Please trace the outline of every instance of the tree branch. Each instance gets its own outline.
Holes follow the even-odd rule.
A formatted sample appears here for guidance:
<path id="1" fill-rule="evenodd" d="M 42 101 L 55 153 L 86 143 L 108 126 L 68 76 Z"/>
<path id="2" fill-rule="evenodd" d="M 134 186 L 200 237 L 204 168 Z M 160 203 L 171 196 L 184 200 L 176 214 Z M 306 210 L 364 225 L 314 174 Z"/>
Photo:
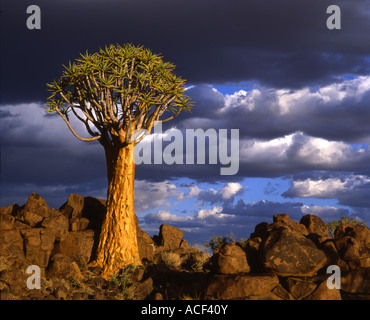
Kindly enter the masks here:
<path id="1" fill-rule="evenodd" d="M 86 142 L 98 140 L 102 137 L 99 135 L 94 137 L 88 138 L 84 138 L 78 135 L 72 127 L 69 122 L 64 116 L 57 106 L 55 109 L 62 118 L 66 123 L 68 127 L 75 137 L 82 141 Z"/>
<path id="2" fill-rule="evenodd" d="M 162 124 L 163 123 L 167 122 L 173 119 L 178 116 L 181 110 L 181 108 L 178 108 L 177 112 L 172 116 L 171 116 L 164 120 L 161 120 Z"/>

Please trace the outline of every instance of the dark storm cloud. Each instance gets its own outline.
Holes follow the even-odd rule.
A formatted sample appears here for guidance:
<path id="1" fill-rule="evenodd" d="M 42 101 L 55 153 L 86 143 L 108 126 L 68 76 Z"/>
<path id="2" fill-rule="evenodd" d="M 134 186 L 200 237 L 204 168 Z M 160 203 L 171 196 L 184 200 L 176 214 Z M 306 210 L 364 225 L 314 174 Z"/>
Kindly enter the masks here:
<path id="1" fill-rule="evenodd" d="M 5 206 L 16 202 L 20 205 L 25 203 L 29 194 L 36 191 L 47 200 L 50 206 L 57 207 L 64 203 L 70 193 L 77 193 L 88 196 L 105 197 L 107 183 L 106 174 L 106 168 L 103 149 L 98 143 L 84 143 L 76 139 L 70 132 L 61 118 L 47 115 L 43 106 L 35 103 L 30 104 L 10 105 L 4 105 L 0 107 L 1 113 L 8 116 L 1 118 L 1 177 L 0 206 Z M 78 125 L 74 126 L 79 129 Z"/>
<path id="2" fill-rule="evenodd" d="M 106 1 L 50 1 L 36 0 L 31 3 L 41 7 L 42 30 L 27 30 L 26 25 L 28 0 L 3 0 L 2 5 L 2 102 L 37 101 L 46 99 L 45 84 L 60 76 L 61 65 L 75 58 L 87 49 L 94 51 L 105 44 L 131 42 L 149 47 L 154 51 L 163 53 L 166 59 L 178 65 L 177 72 L 193 83 L 220 83 L 253 80 L 274 87 L 300 87 L 304 85 L 326 83 L 341 74 L 366 74 L 369 70 L 369 59 L 370 45 L 367 39 L 370 23 L 367 7 L 368 1 L 356 1 L 336 0 L 342 11 L 342 30 L 330 30 L 326 29 L 326 8 L 333 3 L 328 0 L 281 0 L 249 1 L 233 0 L 229 1 L 213 0 L 204 1 L 192 0 L 172 1 L 168 0 Z"/>

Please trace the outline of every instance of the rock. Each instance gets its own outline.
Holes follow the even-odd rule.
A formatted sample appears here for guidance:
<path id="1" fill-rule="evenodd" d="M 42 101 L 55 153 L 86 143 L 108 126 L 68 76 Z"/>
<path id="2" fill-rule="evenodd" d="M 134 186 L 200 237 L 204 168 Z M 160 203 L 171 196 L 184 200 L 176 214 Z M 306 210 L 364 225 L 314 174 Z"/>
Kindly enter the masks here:
<path id="1" fill-rule="evenodd" d="M 84 197 L 80 195 L 74 194 L 70 194 L 66 203 L 63 204 L 58 210 L 65 216 L 70 219 L 71 223 L 74 224 L 72 231 L 81 231 L 87 228 L 94 230 L 94 233 L 98 240 L 101 227 L 106 215 L 106 201 L 104 200 L 91 197 Z M 74 219 L 79 219 L 78 226 L 76 225 L 76 221 L 78 221 Z"/>
<path id="2" fill-rule="evenodd" d="M 51 253 L 53 249 L 55 240 L 55 232 L 52 230 L 40 228 L 33 228 L 31 229 L 22 229 L 21 232 L 22 236 L 24 239 L 24 244 L 25 248 L 26 258 L 34 264 L 40 267 L 47 267 Z"/>
<path id="3" fill-rule="evenodd" d="M 179 229 L 170 225 L 162 224 L 160 227 L 160 231 L 158 239 L 159 243 L 159 245 L 163 247 L 164 250 L 170 250 L 179 248 L 182 240 L 183 234 L 183 232 Z"/>
<path id="4" fill-rule="evenodd" d="M 277 296 L 283 299 L 284 300 L 295 300 L 293 296 L 280 284 L 277 287 L 272 290 L 272 294 L 273 293 Z"/>
<path id="5" fill-rule="evenodd" d="M 338 250 L 339 254 L 343 260 L 347 262 L 351 270 L 363 269 L 370 268 L 370 229 L 365 226 L 357 225 L 356 226 L 345 224 L 343 224 L 336 228 L 334 233 L 335 241 L 335 245 Z"/>
<path id="6" fill-rule="evenodd" d="M 24 206 L 21 210 L 20 214 L 23 218 L 26 223 L 33 227 L 42 220 L 50 215 L 50 208 L 42 197 L 35 193 L 33 193 L 29 196 L 28 200 Z"/>
<path id="7" fill-rule="evenodd" d="M 329 231 L 327 226 L 322 220 L 322 219 L 317 216 L 309 214 L 307 214 L 301 218 L 300 223 L 304 225 L 309 233 L 313 233 L 318 235 L 322 237 L 327 237 Z"/>
<path id="8" fill-rule="evenodd" d="M 344 260 L 351 260 L 365 258 L 370 257 L 370 248 L 363 246 L 361 242 L 356 239 L 349 236 L 347 236 L 342 238 L 335 241 L 335 244 L 338 249 L 339 253 Z"/>
<path id="9" fill-rule="evenodd" d="M 71 300 L 87 300 L 88 298 L 88 294 L 84 292 L 75 292 L 77 293 L 73 293 L 71 298 L 73 299 Z"/>
<path id="10" fill-rule="evenodd" d="M 340 224 L 336 229 L 335 227 L 334 236 L 335 239 L 339 239 L 345 236 L 353 229 L 353 225 L 347 224 Z"/>
<path id="11" fill-rule="evenodd" d="M 83 196 L 75 194 L 70 194 L 66 203 L 63 204 L 59 209 L 59 210 L 62 214 L 68 218 L 72 219 L 75 218 L 81 218 L 83 213 L 85 199 Z"/>
<path id="12" fill-rule="evenodd" d="M 250 275 L 216 275 L 212 277 L 207 287 L 206 292 L 206 297 L 213 299 L 241 299 L 245 298 L 249 296 L 257 296 L 266 294 L 270 293 L 273 289 L 279 285 L 279 281 L 277 276 L 273 275 Z"/>
<path id="13" fill-rule="evenodd" d="M 180 244 L 179 248 L 186 249 L 190 248 L 189 247 L 188 243 L 186 239 L 182 239 Z"/>
<path id="14" fill-rule="evenodd" d="M 264 267 L 262 262 L 261 261 L 259 251 L 260 244 L 262 243 L 262 239 L 259 237 L 252 237 L 247 240 L 245 244 L 244 249 L 245 250 L 248 264 L 250 267 L 250 272 L 257 273 L 261 273 L 264 271 Z"/>
<path id="15" fill-rule="evenodd" d="M 257 238 L 265 239 L 267 236 L 268 235 L 267 228 L 269 224 L 265 222 L 261 222 L 255 226 L 254 231 L 250 236 L 250 238 Z"/>
<path id="16" fill-rule="evenodd" d="M 366 246 L 369 247 L 370 245 L 370 230 L 368 227 L 360 225 L 356 225 L 345 235 L 347 235 L 361 242 Z"/>
<path id="17" fill-rule="evenodd" d="M 54 292 L 55 297 L 59 300 L 66 300 L 69 292 L 67 288 L 63 286 L 62 287 L 58 287 Z"/>
<path id="18" fill-rule="evenodd" d="M 81 231 L 85 230 L 88 226 L 89 225 L 89 221 L 87 218 L 81 217 L 83 218 L 72 218 L 69 220 L 70 224 L 70 230 L 73 231 Z"/>
<path id="19" fill-rule="evenodd" d="M 86 264 L 90 261 L 92 250 L 94 243 L 94 231 L 89 229 L 83 231 L 73 232 L 69 232 L 67 236 L 64 240 L 59 242 L 55 244 L 55 247 L 53 253 L 59 253 L 69 257 L 73 259 L 81 265 Z"/>
<path id="20" fill-rule="evenodd" d="M 10 268 L 12 269 L 3 270 L 0 274 L 0 283 L 2 282 L 6 284 L 8 287 L 11 294 L 18 296 L 25 295 L 29 294 L 30 290 L 27 287 L 27 280 L 30 275 L 22 271 L 22 270 Z"/>
<path id="21" fill-rule="evenodd" d="M 13 246 L 19 247 L 22 251 L 23 249 L 23 239 L 19 230 L 4 230 L 0 231 L 0 254 L 10 247 Z"/>
<path id="22" fill-rule="evenodd" d="M 292 295 L 294 299 L 299 300 L 306 298 L 308 296 L 316 289 L 317 285 L 313 282 L 306 280 L 306 278 L 292 278 L 288 277 L 283 279 L 283 287 Z"/>
<path id="23" fill-rule="evenodd" d="M 103 293 L 99 292 L 97 293 L 95 293 L 92 298 L 92 300 L 106 300 L 105 295 Z"/>
<path id="24" fill-rule="evenodd" d="M 88 224 L 87 228 L 94 230 L 94 233 L 97 240 L 99 237 L 102 225 L 106 215 L 106 201 L 104 200 L 91 197 L 85 197 L 84 200 L 84 204 L 81 218 L 85 218 L 89 220 L 89 224 Z"/>
<path id="25" fill-rule="evenodd" d="M 153 279 L 150 277 L 140 282 L 134 282 L 130 287 L 131 291 L 132 290 L 134 298 L 134 300 L 143 300 L 145 299 L 152 293 L 153 289 Z"/>
<path id="26" fill-rule="evenodd" d="M 75 261 L 71 258 L 67 256 L 60 254 L 54 254 L 50 260 L 50 264 L 48 268 L 47 273 L 48 278 L 54 278 L 67 279 L 69 278 L 77 280 L 81 280 L 83 277 L 80 270 L 77 265 Z"/>
<path id="27" fill-rule="evenodd" d="M 211 259 L 212 266 L 214 273 L 225 274 L 231 274 L 246 273 L 250 272 L 250 268 L 247 259 L 246 254 L 237 242 L 230 242 L 232 243 L 227 243 L 216 249 L 214 254 Z"/>
<path id="28" fill-rule="evenodd" d="M 44 228 L 53 230 L 55 233 L 55 239 L 58 241 L 62 241 L 67 237 L 69 228 L 69 220 L 63 215 L 57 211 L 54 212 L 48 217 L 44 219 L 41 225 Z"/>
<path id="29" fill-rule="evenodd" d="M 277 295 L 272 292 L 270 292 L 260 295 L 258 295 L 254 296 L 254 295 L 244 298 L 244 300 L 284 300 L 284 299 Z"/>
<path id="30" fill-rule="evenodd" d="M 370 294 L 370 269 L 366 269 L 364 270 L 356 270 L 349 272 L 342 272 L 341 275 L 341 290 L 342 290 L 347 293 L 366 294 Z"/>
<path id="31" fill-rule="evenodd" d="M 0 231 L 6 230 L 10 230 L 13 229 L 14 225 L 15 219 L 12 215 L 5 213 L 0 212 Z"/>
<path id="32" fill-rule="evenodd" d="M 154 243 L 151 237 L 144 231 L 141 228 L 137 227 L 137 238 L 139 253 L 140 259 L 143 261 L 148 261 L 152 262 L 154 258 Z"/>
<path id="33" fill-rule="evenodd" d="M 326 281 L 323 281 L 312 294 L 305 299 L 306 300 L 342 300 L 340 292 L 340 290 L 335 288 L 331 289 L 330 290 L 327 286 Z"/>
<path id="34" fill-rule="evenodd" d="M 319 270 L 325 266 L 327 260 L 324 252 L 318 249 L 313 242 L 305 237 L 300 233 L 284 226 L 271 230 L 266 240 L 261 244 L 262 260 L 265 268 L 281 276 L 312 276 Z"/>
<path id="35" fill-rule="evenodd" d="M 86 280 L 86 284 L 99 288 L 103 288 L 107 283 L 107 280 L 105 279 L 101 276 L 96 276 L 94 277 L 93 277 L 87 281 Z"/>
<path id="36" fill-rule="evenodd" d="M 142 280 L 145 273 L 145 272 L 144 268 L 136 268 L 132 273 L 130 276 L 130 280 L 133 282 L 140 282 Z"/>
<path id="37" fill-rule="evenodd" d="M 14 203 L 14 204 L 9 206 L 3 207 L 0 208 L 0 217 L 1 215 L 1 214 L 5 214 L 13 216 L 17 216 L 20 210 L 20 208 L 18 204 Z"/>
<path id="38" fill-rule="evenodd" d="M 153 300 L 163 300 L 163 296 L 160 292 L 156 292 L 153 296 Z"/>
<path id="39" fill-rule="evenodd" d="M 23 212 L 23 218 L 25 222 L 26 223 L 32 227 L 36 226 L 37 224 L 43 220 L 43 217 L 36 213 L 30 211 L 27 211 Z"/>
<path id="40" fill-rule="evenodd" d="M 356 259 L 350 260 L 348 261 L 348 265 L 351 271 L 352 270 L 366 269 L 370 268 L 370 257 L 366 257 L 368 258 Z"/>
<path id="41" fill-rule="evenodd" d="M 308 235 L 309 233 L 303 224 L 298 223 L 295 221 L 291 220 L 288 214 L 276 214 L 274 215 L 273 216 L 273 222 L 276 224 L 272 224 L 268 227 L 272 228 L 276 228 L 276 226 L 284 225 L 288 225 L 290 227 L 294 230 L 304 235 Z M 269 230 L 269 229 L 270 228 L 266 229 Z"/>
<path id="42" fill-rule="evenodd" d="M 25 257 L 24 253 L 23 248 L 21 248 L 17 245 L 11 245 L 4 250 L 0 250 L 0 272 L 4 270 L 6 270 L 12 268 L 24 270 L 31 264 Z"/>
<path id="43" fill-rule="evenodd" d="M 340 267 L 341 271 L 348 271 L 349 267 L 347 263 L 341 258 L 339 254 L 333 238 L 329 237 L 320 237 L 317 241 L 316 243 L 319 249 L 323 251 L 325 254 L 327 258 L 327 265 L 336 265 Z"/>

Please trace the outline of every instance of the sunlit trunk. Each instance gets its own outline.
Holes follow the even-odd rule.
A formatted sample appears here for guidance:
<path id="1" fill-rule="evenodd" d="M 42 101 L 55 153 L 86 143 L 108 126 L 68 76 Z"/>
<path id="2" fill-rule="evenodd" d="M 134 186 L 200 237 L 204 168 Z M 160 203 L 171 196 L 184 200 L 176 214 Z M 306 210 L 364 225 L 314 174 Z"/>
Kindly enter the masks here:
<path id="1" fill-rule="evenodd" d="M 107 210 L 106 217 L 101 230 L 97 252 L 97 258 L 94 264 L 102 267 L 102 276 L 108 278 L 117 273 L 126 266 L 132 264 L 141 264 L 138 251 L 136 226 L 135 221 L 134 194 L 134 186 L 135 164 L 133 160 L 134 145 L 133 143 L 124 148 L 113 148 L 106 151 L 107 164 L 109 185 L 107 195 Z"/>

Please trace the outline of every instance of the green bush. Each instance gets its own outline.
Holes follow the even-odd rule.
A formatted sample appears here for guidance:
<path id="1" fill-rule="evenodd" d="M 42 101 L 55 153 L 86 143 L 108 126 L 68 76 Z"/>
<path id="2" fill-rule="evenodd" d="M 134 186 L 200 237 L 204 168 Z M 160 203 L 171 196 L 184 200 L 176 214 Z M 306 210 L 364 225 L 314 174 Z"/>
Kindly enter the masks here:
<path id="1" fill-rule="evenodd" d="M 330 237 L 334 237 L 335 230 L 341 225 L 344 224 L 348 224 L 353 226 L 358 225 L 366 226 L 367 225 L 363 222 L 356 220 L 352 218 L 346 217 L 341 217 L 339 220 L 330 222 L 326 224 L 328 228 Z"/>
<path id="2" fill-rule="evenodd" d="M 216 247 L 222 244 L 223 244 L 235 241 L 235 235 L 231 232 L 227 235 L 222 236 L 220 235 L 214 236 L 209 239 L 208 242 L 202 242 L 203 246 L 212 252 L 216 249 Z"/>

